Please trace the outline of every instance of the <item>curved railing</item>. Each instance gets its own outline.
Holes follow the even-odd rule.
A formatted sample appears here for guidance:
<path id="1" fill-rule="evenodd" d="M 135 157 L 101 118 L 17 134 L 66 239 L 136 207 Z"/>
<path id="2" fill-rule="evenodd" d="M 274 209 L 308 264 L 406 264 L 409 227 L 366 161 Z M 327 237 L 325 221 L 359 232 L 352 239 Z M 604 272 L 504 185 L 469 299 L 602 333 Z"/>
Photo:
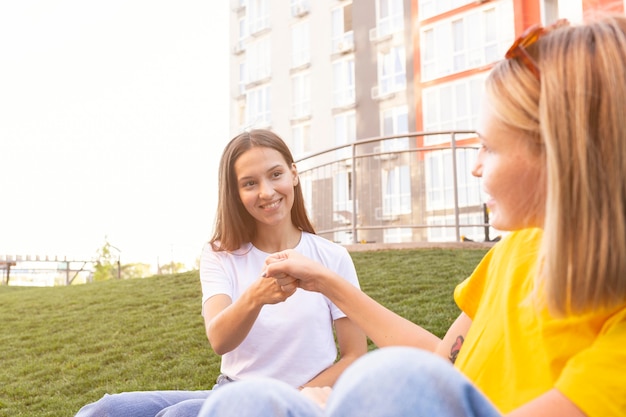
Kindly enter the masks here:
<path id="1" fill-rule="evenodd" d="M 474 131 L 450 131 L 446 132 L 411 133 L 361 140 L 308 155 L 296 161 L 309 213 L 319 235 L 343 244 L 362 243 L 440 242 L 469 240 L 491 241 L 495 231 L 490 229 L 479 180 L 470 174 L 479 148 Z"/>

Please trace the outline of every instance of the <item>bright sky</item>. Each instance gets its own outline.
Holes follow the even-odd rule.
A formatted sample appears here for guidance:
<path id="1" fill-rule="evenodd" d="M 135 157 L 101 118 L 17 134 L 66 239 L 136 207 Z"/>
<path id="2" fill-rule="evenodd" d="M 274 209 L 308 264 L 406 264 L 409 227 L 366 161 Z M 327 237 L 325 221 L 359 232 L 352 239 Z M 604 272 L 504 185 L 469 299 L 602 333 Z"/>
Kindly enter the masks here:
<path id="1" fill-rule="evenodd" d="M 121 251 L 121 262 L 168 263 L 172 260 L 192 265 L 211 232 L 216 203 L 218 158 L 229 138 L 228 45 L 229 2 L 200 0 L 18 0 L 0 2 L 0 255 L 62 255 L 91 258 L 106 239 Z"/>

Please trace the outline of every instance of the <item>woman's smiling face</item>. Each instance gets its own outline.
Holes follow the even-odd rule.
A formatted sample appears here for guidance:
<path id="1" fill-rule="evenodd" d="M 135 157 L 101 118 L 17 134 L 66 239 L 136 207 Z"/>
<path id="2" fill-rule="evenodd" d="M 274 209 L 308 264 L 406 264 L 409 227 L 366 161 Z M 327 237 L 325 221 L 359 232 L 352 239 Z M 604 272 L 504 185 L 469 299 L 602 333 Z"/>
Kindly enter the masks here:
<path id="1" fill-rule="evenodd" d="M 544 159 L 538 145 L 523 133 L 505 125 L 498 120 L 488 106 L 484 106 L 479 133 L 482 146 L 471 174 L 482 179 L 483 191 L 488 195 L 486 203 L 490 213 L 490 224 L 498 230 L 509 231 L 530 227 L 542 227 L 545 213 L 546 192 L 545 165 Z"/>
<path id="2" fill-rule="evenodd" d="M 265 147 L 253 147 L 240 155 L 234 165 L 240 199 L 245 208 L 258 223 L 264 225 L 277 225 L 284 221 L 291 221 L 291 211 L 294 200 L 294 187 L 298 184 L 297 172 L 294 166 L 289 166 L 281 154 L 276 150 Z"/>

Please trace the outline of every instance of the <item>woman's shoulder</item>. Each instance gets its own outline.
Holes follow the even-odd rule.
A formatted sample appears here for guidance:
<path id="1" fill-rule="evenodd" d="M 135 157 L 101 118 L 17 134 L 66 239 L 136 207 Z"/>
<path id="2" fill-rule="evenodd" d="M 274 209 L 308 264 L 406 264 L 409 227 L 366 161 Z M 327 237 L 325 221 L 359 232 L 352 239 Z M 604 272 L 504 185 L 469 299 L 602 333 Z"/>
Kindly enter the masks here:
<path id="1" fill-rule="evenodd" d="M 220 244 L 219 240 L 214 242 L 206 242 L 203 247 L 202 252 L 202 257 L 219 257 L 240 256 L 248 254 L 252 248 L 252 244 L 248 242 L 243 244 L 238 248 L 231 251 L 223 250 L 219 250 Z"/>
<path id="2" fill-rule="evenodd" d="M 301 243 L 303 243 L 317 246 L 317 247 L 333 249 L 335 250 L 340 249 L 346 249 L 339 244 L 329 240 L 319 235 L 307 232 L 302 232 L 302 239 Z"/>

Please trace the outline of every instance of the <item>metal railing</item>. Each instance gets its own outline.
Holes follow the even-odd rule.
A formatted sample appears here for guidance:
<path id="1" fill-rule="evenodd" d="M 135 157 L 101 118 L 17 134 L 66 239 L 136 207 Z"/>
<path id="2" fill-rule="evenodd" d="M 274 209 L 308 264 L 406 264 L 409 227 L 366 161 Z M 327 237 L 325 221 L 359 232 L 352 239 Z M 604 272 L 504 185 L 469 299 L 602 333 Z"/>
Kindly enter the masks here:
<path id="1" fill-rule="evenodd" d="M 490 235 L 495 231 L 490 228 L 478 178 L 471 176 L 471 171 L 479 148 L 474 131 L 450 131 L 446 132 L 411 133 L 367 139 L 313 153 L 296 161 L 308 211 L 319 235 L 342 244 L 363 243 L 442 242 L 470 240 L 491 241 Z"/>

